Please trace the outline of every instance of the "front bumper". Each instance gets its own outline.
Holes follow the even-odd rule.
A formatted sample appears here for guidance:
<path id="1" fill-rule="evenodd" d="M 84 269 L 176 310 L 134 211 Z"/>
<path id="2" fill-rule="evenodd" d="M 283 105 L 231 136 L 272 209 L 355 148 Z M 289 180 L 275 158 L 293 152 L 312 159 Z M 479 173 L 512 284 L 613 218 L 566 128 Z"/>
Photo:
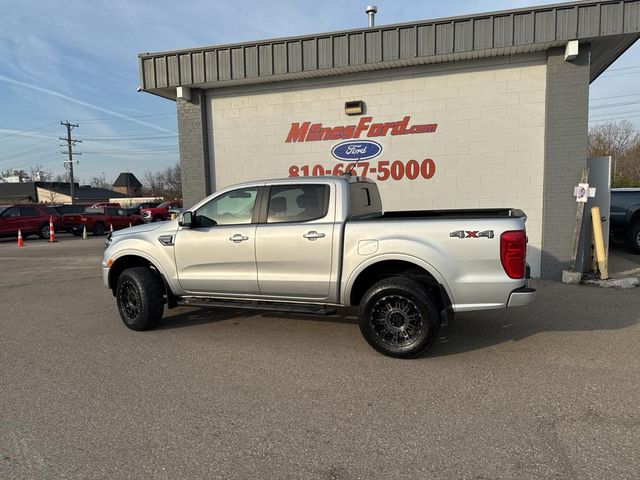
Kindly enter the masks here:
<path id="1" fill-rule="evenodd" d="M 103 283 L 106 288 L 111 288 L 109 284 L 109 278 L 110 268 L 109 268 L 104 265 L 101 266 L 102 273 Z"/>
<path id="2" fill-rule="evenodd" d="M 507 307 L 513 307 L 524 306 L 530 304 L 535 299 L 536 295 L 536 290 L 533 283 L 532 279 L 527 279 L 525 285 L 511 292 L 507 305 Z"/>

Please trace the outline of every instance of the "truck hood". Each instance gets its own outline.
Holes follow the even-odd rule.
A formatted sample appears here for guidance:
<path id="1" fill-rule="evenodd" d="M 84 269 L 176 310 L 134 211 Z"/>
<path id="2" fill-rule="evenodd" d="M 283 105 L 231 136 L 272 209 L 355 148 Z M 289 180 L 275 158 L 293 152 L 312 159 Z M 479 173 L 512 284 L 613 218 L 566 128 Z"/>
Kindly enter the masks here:
<path id="1" fill-rule="evenodd" d="M 152 223 L 135 226 L 115 231 L 111 235 L 113 237 L 117 237 L 124 236 L 132 234 L 149 232 L 160 229 L 162 227 L 167 227 L 167 223 L 168 224 L 173 222 L 155 222 L 157 223 Z"/>

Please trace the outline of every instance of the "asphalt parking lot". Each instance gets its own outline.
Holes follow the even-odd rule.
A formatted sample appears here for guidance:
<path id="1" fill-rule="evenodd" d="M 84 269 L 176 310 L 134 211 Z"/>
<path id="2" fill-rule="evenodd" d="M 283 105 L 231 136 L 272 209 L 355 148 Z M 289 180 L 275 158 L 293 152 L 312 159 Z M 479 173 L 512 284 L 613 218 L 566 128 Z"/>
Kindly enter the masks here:
<path id="1" fill-rule="evenodd" d="M 412 361 L 381 357 L 364 342 L 353 317 L 320 317 L 225 310 L 176 309 L 169 312 L 159 328 L 145 333 L 127 330 L 119 319 L 111 293 L 102 287 L 99 264 L 104 238 L 67 238 L 55 245 L 33 240 L 20 250 L 11 241 L 0 244 L 0 479 L 89 478 L 378 479 L 637 478 L 640 452 L 640 290 L 618 291 L 541 282 L 537 302 L 526 308 L 460 315 L 426 356 Z"/>

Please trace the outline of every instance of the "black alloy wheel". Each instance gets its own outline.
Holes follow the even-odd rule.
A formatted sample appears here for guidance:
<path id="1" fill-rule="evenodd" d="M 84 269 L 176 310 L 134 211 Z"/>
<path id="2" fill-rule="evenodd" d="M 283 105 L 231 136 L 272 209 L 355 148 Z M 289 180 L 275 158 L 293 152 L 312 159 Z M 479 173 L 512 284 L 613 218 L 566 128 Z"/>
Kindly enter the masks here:
<path id="1" fill-rule="evenodd" d="M 440 325 L 440 316 L 431 295 L 433 290 L 424 284 L 413 279 L 404 277 L 391 277 L 377 282 L 365 293 L 360 303 L 359 324 L 362 335 L 372 347 L 381 353 L 391 357 L 404 358 L 416 357 L 426 351 L 433 343 L 437 336 Z"/>
<path id="2" fill-rule="evenodd" d="M 146 330 L 152 328 L 161 320 L 164 308 L 164 285 L 158 274 L 147 267 L 136 267 L 125 270 L 118 279 L 116 287 L 116 297 L 119 313 L 124 324 L 129 328 L 135 330 Z"/>

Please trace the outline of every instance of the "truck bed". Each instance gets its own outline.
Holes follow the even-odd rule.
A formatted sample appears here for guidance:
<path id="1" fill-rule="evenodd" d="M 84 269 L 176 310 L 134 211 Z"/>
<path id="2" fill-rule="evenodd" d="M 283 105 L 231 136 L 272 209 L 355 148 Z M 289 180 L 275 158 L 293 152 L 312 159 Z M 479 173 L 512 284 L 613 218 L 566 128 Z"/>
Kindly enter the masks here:
<path id="1" fill-rule="evenodd" d="M 419 210 L 397 211 L 391 211 L 385 212 L 380 216 L 369 218 L 369 220 L 399 220 L 397 219 L 409 220 L 413 219 L 418 220 L 439 219 L 441 220 L 466 218 L 485 219 L 511 217 L 521 218 L 526 216 L 521 210 L 509 208 L 497 208 L 493 209 L 461 209 L 439 210 Z"/>

